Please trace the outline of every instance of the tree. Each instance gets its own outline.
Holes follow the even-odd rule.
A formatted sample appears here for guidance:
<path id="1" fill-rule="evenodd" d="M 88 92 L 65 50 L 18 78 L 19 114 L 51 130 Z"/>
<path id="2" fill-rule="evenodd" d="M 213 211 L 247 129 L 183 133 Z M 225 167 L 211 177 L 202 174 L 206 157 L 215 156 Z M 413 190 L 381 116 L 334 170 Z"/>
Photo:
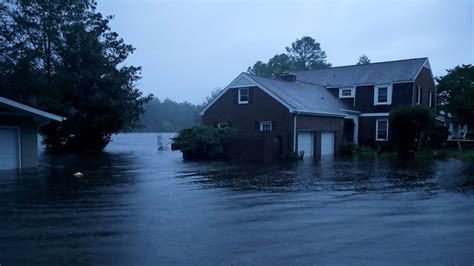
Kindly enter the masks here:
<path id="1" fill-rule="evenodd" d="M 307 36 L 305 36 L 292 43 L 291 47 L 286 47 L 287 52 L 292 61 L 294 70 L 310 70 L 314 69 L 327 68 L 331 66 L 331 64 L 327 63 L 326 58 L 327 57 L 325 52 L 321 50 L 320 43 L 314 39 Z"/>
<path id="2" fill-rule="evenodd" d="M 449 73 L 444 76 L 436 78 L 438 83 L 437 88 L 438 107 L 446 113 L 451 115 L 450 121 L 464 125 L 474 126 L 474 66 L 470 65 L 462 65 L 446 71 Z"/>
<path id="3" fill-rule="evenodd" d="M 258 60 L 251 69 L 249 66 L 248 72 L 255 75 L 260 76 L 272 78 L 278 78 L 283 72 L 288 71 L 292 69 L 292 61 L 290 57 L 286 54 L 277 54 L 271 58 L 268 63 L 264 63 Z"/>
<path id="4" fill-rule="evenodd" d="M 416 152 L 421 136 L 422 131 L 426 130 L 432 123 L 434 119 L 434 116 L 429 108 L 418 106 L 414 107 L 410 106 L 401 106 L 390 113 L 389 119 L 393 134 L 392 135 L 398 152 L 402 155 L 407 155 Z"/>
<path id="5" fill-rule="evenodd" d="M 112 16 L 103 17 L 96 9 L 96 2 L 71 0 L 61 1 L 21 0 L 14 3 L 1 4 L 0 8 L 2 12 L 1 39 L 4 43 L 2 50 L 0 74 L 2 79 L 0 92 L 4 95 L 66 116 L 67 120 L 61 123 L 51 123 L 41 129 L 47 151 L 101 151 L 108 143 L 112 134 L 125 130 L 130 130 L 135 124 L 143 110 L 143 104 L 150 100 L 150 96 L 144 97 L 135 85 L 140 78 L 141 67 L 124 65 L 126 59 L 135 49 L 126 43 L 108 26 Z"/>
<path id="6" fill-rule="evenodd" d="M 252 74 L 270 78 L 278 78 L 282 72 L 294 70 L 310 70 L 314 69 L 327 68 L 332 65 L 326 61 L 326 53 L 320 49 L 320 44 L 310 37 L 303 37 L 292 43 L 291 48 L 286 46 L 286 54 L 277 54 L 270 59 L 267 63 L 258 60 L 253 66 L 248 68 L 247 71 Z"/>
<path id="7" fill-rule="evenodd" d="M 462 65 L 446 71 L 449 73 L 436 79 L 438 83 L 437 88 L 437 96 L 439 104 L 439 108 L 447 114 L 448 121 L 458 124 L 472 126 L 474 126 L 474 67 L 471 65 Z M 462 149 L 459 139 L 457 142 L 459 151 Z"/>
<path id="8" fill-rule="evenodd" d="M 359 57 L 359 62 L 358 60 L 357 65 L 361 65 L 370 64 L 371 62 L 371 60 L 364 54 Z"/>
<path id="9" fill-rule="evenodd" d="M 217 87 L 212 90 L 210 95 L 208 96 L 207 96 L 202 105 L 204 107 L 214 100 L 214 99 L 218 97 L 219 95 L 223 90 L 222 88 Z"/>

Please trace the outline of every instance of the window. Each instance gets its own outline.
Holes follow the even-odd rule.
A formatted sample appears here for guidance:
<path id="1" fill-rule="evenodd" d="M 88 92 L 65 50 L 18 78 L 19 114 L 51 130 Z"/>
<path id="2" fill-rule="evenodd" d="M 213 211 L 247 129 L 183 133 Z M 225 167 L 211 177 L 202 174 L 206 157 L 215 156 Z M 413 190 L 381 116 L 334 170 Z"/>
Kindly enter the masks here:
<path id="1" fill-rule="evenodd" d="M 248 104 L 249 102 L 249 89 L 247 88 L 242 88 L 238 89 L 238 103 L 241 104 Z"/>
<path id="2" fill-rule="evenodd" d="M 418 86 L 416 90 L 416 104 L 419 105 L 421 104 L 422 98 L 422 87 L 420 86 Z"/>
<path id="3" fill-rule="evenodd" d="M 260 131 L 272 131 L 272 122 L 270 121 L 260 121 Z"/>
<path id="4" fill-rule="evenodd" d="M 375 86 L 374 91 L 374 105 L 386 105 L 391 104 L 392 98 L 392 87 L 389 85 L 378 85 L 380 86 Z"/>
<path id="5" fill-rule="evenodd" d="M 354 97 L 354 89 L 352 88 L 340 88 L 339 91 L 339 97 L 342 98 L 349 98 Z"/>
<path id="6" fill-rule="evenodd" d="M 388 119 L 377 119 L 376 122 L 376 141 L 387 141 L 388 139 Z"/>
<path id="7" fill-rule="evenodd" d="M 217 124 L 217 128 L 225 128 L 230 127 L 229 123 L 227 122 L 220 122 L 218 123 Z"/>

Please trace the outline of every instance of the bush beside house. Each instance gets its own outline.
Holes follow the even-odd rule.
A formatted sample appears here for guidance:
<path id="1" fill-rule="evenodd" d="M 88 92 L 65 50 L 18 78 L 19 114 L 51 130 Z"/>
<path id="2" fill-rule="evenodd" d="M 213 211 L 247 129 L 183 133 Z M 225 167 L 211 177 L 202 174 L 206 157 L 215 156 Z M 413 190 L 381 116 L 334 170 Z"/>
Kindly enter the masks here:
<path id="1" fill-rule="evenodd" d="M 392 126 L 395 148 L 400 155 L 405 155 L 414 154 L 416 151 L 419 143 L 422 138 L 422 132 L 428 129 L 434 120 L 434 116 L 429 108 L 418 106 L 414 107 L 410 106 L 402 106 L 390 113 L 390 125 Z"/>
<path id="2" fill-rule="evenodd" d="M 181 150 L 183 154 L 183 159 L 204 160 L 210 160 L 223 159 L 225 156 L 225 138 L 232 130 L 229 128 L 217 128 L 210 126 L 199 125 L 191 128 L 181 130 L 176 137 L 173 138 L 173 150 Z"/>

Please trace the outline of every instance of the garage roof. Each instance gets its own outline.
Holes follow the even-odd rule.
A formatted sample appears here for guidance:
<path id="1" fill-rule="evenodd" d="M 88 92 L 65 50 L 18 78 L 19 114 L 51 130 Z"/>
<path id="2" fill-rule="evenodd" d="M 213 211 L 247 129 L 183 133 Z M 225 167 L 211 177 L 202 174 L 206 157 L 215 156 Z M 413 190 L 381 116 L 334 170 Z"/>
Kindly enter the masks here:
<path id="1" fill-rule="evenodd" d="M 20 112 L 25 114 L 29 114 L 33 116 L 41 117 L 41 118 L 53 121 L 58 121 L 60 122 L 65 120 L 66 118 L 47 112 L 27 105 L 18 102 L 2 97 L 0 97 L 0 107 L 3 107 L 10 110 Z"/>

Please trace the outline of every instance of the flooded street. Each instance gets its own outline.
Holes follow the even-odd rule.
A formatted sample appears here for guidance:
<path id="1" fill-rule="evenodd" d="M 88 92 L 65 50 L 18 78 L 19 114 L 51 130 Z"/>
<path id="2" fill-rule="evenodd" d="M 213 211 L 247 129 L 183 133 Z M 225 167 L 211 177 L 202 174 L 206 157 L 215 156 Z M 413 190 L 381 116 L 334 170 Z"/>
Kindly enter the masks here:
<path id="1" fill-rule="evenodd" d="M 40 167 L 37 173 L 14 174 L 0 173 L 0 265 L 38 264 L 59 265 L 67 264 L 160 265 L 178 264 L 182 265 L 283 264 L 295 265 L 308 264 L 427 264 L 472 265 L 474 260 L 474 164 L 453 160 L 401 163 L 384 159 L 362 158 L 337 159 L 325 158 L 317 162 L 309 161 L 277 164 L 268 166 L 242 165 L 220 162 L 187 162 L 182 160 L 180 152 L 157 151 L 156 134 L 123 134 L 114 137 L 106 152 L 100 155 L 40 155 Z M 84 173 L 84 177 L 73 177 L 76 171 Z"/>

